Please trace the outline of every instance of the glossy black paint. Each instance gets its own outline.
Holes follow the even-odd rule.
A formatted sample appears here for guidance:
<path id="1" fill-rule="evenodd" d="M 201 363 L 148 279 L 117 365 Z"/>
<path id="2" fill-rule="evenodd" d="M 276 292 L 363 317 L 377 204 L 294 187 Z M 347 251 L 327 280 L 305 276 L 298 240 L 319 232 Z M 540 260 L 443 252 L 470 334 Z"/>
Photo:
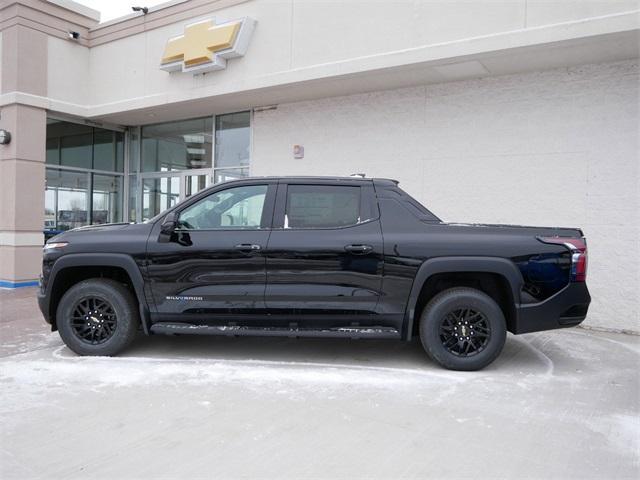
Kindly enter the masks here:
<path id="1" fill-rule="evenodd" d="M 305 186 L 311 183 L 307 180 L 292 180 L 287 184 L 281 183 L 278 188 L 273 228 L 266 253 L 267 275 L 265 302 L 269 313 L 301 318 L 308 316 L 305 326 L 334 327 L 345 324 L 347 315 L 354 317 L 350 321 L 368 324 L 389 325 L 384 320 L 375 316 L 382 289 L 383 261 L 383 243 L 378 211 L 373 203 L 374 193 L 371 185 L 364 185 L 360 182 L 341 181 L 341 185 L 360 187 L 362 223 L 349 227 L 320 229 L 284 229 L 284 215 L 287 189 L 288 185 Z"/>
<path id="2" fill-rule="evenodd" d="M 155 318 L 170 319 L 187 315 L 191 322 L 205 323 L 218 315 L 261 313 L 265 308 L 264 295 L 266 279 L 266 262 L 264 254 L 269 240 L 273 206 L 277 183 L 271 181 L 262 183 L 269 186 L 265 202 L 265 211 L 260 229 L 254 230 L 233 229 L 225 230 L 175 230 L 167 241 L 160 241 L 162 225 L 161 220 L 155 224 L 147 248 L 146 261 L 146 274 L 152 292 Z M 246 244 L 246 250 L 239 247 Z M 256 246 L 260 249 L 253 249 L 249 246 Z M 187 202 L 185 207 L 194 202 Z"/>
<path id="3" fill-rule="evenodd" d="M 194 325 L 269 328 L 279 331 L 323 330 L 347 334 L 349 327 L 382 327 L 395 330 L 410 339 L 421 289 L 432 275 L 455 272 L 481 272 L 495 274 L 507 283 L 514 316 L 513 333 L 563 327 L 583 320 L 590 300 L 585 284 L 575 285 L 569 281 L 568 250 L 562 245 L 541 243 L 536 236 L 583 236 L 579 229 L 490 225 L 446 224 L 407 195 L 391 180 L 378 179 L 310 177 L 306 178 L 263 178 L 247 179 L 219 184 L 195 195 L 146 224 L 86 227 L 58 235 L 50 242 L 69 242 L 64 248 L 44 254 L 42 286 L 39 301 L 45 318 L 55 325 L 56 283 L 66 269 L 86 265 L 97 267 L 117 267 L 126 272 L 140 302 L 144 331 L 151 331 L 152 324 L 183 322 Z M 200 199 L 231 186 L 267 184 L 269 188 L 261 226 L 254 230 L 235 229 L 161 232 L 163 221 Z M 291 185 L 347 185 L 361 188 L 361 222 L 353 226 L 310 230 L 285 228 L 284 219 L 286 188 Z M 237 249 L 238 244 L 259 245 L 260 249 Z"/>

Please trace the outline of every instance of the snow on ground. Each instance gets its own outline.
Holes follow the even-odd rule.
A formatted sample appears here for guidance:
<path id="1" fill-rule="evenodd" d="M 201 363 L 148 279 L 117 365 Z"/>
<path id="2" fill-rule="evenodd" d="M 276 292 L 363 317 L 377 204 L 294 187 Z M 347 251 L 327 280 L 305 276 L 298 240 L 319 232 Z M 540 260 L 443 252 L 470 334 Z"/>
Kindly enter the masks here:
<path id="1" fill-rule="evenodd" d="M 480 372 L 449 372 L 428 361 L 418 342 L 312 339 L 179 337 L 140 337 L 124 355 L 114 358 L 76 357 L 35 315 L 24 321 L 0 321 L 0 478 L 462 478 L 637 478 L 640 473 L 640 398 L 639 393 L 640 337 L 590 332 L 578 329 L 509 337 L 503 354 L 492 366 Z"/>

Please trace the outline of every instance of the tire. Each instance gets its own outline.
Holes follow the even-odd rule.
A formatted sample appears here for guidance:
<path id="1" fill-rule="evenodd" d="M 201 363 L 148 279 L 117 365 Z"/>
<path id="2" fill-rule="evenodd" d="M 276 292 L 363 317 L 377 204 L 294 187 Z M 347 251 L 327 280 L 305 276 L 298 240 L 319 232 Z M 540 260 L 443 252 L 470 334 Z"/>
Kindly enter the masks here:
<path id="1" fill-rule="evenodd" d="M 469 371 L 480 370 L 495 360 L 503 349 L 506 337 L 506 323 L 502 310 L 494 300 L 483 292 L 472 288 L 459 287 L 446 290 L 435 296 L 425 307 L 420 317 L 420 337 L 423 347 L 430 358 L 441 366 L 452 370 Z"/>
<path id="2" fill-rule="evenodd" d="M 71 350 L 80 355 L 99 356 L 113 356 L 125 349 L 135 337 L 140 323 L 137 302 L 133 294 L 120 283 L 107 279 L 89 279 L 76 284 L 65 293 L 57 307 L 56 322 L 59 333 L 63 341 Z"/>

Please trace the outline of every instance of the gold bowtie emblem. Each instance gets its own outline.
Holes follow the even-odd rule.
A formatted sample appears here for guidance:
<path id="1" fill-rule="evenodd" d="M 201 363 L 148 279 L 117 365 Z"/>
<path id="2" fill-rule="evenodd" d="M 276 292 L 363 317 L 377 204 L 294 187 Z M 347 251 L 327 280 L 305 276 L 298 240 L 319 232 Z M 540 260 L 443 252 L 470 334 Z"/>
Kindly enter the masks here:
<path id="1" fill-rule="evenodd" d="M 162 59 L 162 65 L 183 61 L 186 67 L 191 67 L 211 62 L 215 53 L 232 47 L 235 41 L 241 26 L 241 22 L 236 22 L 218 25 L 209 20 L 195 24 L 186 27 L 184 35 L 172 38 L 167 43 Z"/>

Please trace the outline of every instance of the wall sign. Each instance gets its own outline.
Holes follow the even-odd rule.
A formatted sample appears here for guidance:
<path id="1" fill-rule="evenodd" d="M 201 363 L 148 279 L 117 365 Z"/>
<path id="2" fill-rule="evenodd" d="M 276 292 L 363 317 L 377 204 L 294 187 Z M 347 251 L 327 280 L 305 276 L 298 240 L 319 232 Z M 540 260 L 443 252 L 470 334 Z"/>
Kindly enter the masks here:
<path id="1" fill-rule="evenodd" d="M 214 19 L 197 22 L 186 26 L 183 35 L 173 37 L 168 40 L 162 58 L 160 68 L 168 72 L 179 71 L 197 73 L 225 69 L 227 59 L 243 56 L 248 46 L 256 22 L 247 17 L 241 19 L 220 23 L 216 23 Z"/>
<path id="2" fill-rule="evenodd" d="M 293 153 L 294 159 L 303 159 L 304 157 L 304 146 L 302 145 L 297 144 L 293 145 Z"/>

